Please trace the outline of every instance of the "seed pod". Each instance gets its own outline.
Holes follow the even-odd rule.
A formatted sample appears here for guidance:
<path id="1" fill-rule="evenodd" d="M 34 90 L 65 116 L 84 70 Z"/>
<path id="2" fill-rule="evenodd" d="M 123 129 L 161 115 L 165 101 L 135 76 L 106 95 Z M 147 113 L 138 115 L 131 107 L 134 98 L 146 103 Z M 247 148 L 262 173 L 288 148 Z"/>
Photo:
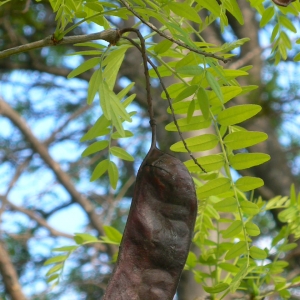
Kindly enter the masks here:
<path id="1" fill-rule="evenodd" d="M 287 7 L 290 3 L 296 1 L 294 0 L 272 0 L 274 3 L 280 6 L 282 6 Z"/>
<path id="2" fill-rule="evenodd" d="M 133 198 L 127 222 L 120 247 L 117 263 L 103 300 L 172 300 L 174 296 L 189 250 L 197 212 L 197 202 L 194 184 L 189 172 L 181 161 L 155 148 L 151 148 L 143 162 L 138 172 Z"/>

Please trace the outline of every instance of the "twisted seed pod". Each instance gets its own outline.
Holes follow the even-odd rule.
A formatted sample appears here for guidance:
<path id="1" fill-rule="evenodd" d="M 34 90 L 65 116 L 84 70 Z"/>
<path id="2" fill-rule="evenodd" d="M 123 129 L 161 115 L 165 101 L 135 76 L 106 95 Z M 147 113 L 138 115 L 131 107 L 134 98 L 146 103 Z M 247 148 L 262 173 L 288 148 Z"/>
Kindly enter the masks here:
<path id="1" fill-rule="evenodd" d="M 272 0 L 274 3 L 280 6 L 282 6 L 286 7 L 292 2 L 293 2 L 297 0 Z"/>
<path id="2" fill-rule="evenodd" d="M 189 172 L 181 161 L 153 147 L 146 156 L 138 172 L 133 198 L 127 222 L 120 247 L 117 263 L 103 300 L 172 300 L 174 296 L 189 250 L 197 212 L 197 202 L 194 184 Z"/>

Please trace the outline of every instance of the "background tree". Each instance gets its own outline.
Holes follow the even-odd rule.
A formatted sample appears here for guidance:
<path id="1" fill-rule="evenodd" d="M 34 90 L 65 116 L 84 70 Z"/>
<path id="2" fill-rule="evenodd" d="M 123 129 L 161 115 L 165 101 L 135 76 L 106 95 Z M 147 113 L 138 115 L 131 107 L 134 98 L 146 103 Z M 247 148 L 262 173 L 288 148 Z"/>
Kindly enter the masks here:
<path id="1" fill-rule="evenodd" d="M 73 43 L 41 48 L 12 55 L 0 60 L 1 80 L 0 90 L 1 134 L 1 254 L 1 276 L 0 291 L 2 298 L 8 295 L 13 299 L 31 298 L 36 299 L 58 299 L 64 295 L 72 299 L 100 299 L 111 273 L 110 260 L 117 251 L 117 245 L 98 243 L 77 249 L 66 262 L 62 283 L 51 293 L 46 283 L 44 263 L 50 256 L 52 247 L 72 245 L 73 232 L 88 232 L 92 235 L 114 237 L 111 227 L 123 230 L 132 194 L 136 171 L 149 146 L 149 129 L 141 54 L 125 40 L 120 40 L 119 48 L 128 48 L 119 72 L 116 65 L 122 61 L 122 54 L 117 62 L 115 53 L 110 56 L 118 72 L 114 91 L 119 94 L 131 81 L 136 84 L 122 96 L 136 95 L 128 111 L 138 111 L 126 128 L 135 134 L 132 138 L 111 140 L 112 146 L 125 148 L 136 161 L 113 159 L 119 170 L 119 183 L 105 174 L 97 181 L 88 181 L 98 163 L 108 157 L 107 147 L 88 157 L 80 157 L 92 140 L 79 141 L 92 127 L 102 113 L 98 103 L 87 105 L 86 100 L 91 94 L 87 94 L 88 84 L 95 70 L 90 68 L 71 79 L 66 78 L 71 71 L 91 58 L 99 58 L 108 45 L 102 41 L 92 45 L 88 43 L 78 46 Z M 213 53 L 230 62 L 205 57 L 207 69 L 214 64 L 215 70 L 240 70 L 220 79 L 216 74 L 204 88 L 210 100 L 220 91 L 226 99 L 226 86 L 247 87 L 234 95 L 226 107 L 244 104 L 259 104 L 263 109 L 257 116 L 242 124 L 247 130 L 267 132 L 269 139 L 240 152 L 265 153 L 272 155 L 270 161 L 257 167 L 238 170 L 240 176 L 255 176 L 263 179 L 266 184 L 255 191 L 255 198 L 271 199 L 278 195 L 289 196 L 292 183 L 299 184 L 298 154 L 299 150 L 297 107 L 299 94 L 297 62 L 297 37 L 299 2 L 295 1 L 285 8 L 266 1 L 227 1 L 170 2 L 158 1 L 136 2 L 60 1 L 2 1 L 0 8 L 0 49 L 4 50 L 43 39 L 53 34 L 59 40 L 69 28 L 67 36 L 88 34 L 110 28 L 138 27 L 146 38 L 148 49 L 167 86 L 189 80 L 194 71 L 184 66 L 204 66 L 202 56 L 181 47 L 154 32 L 145 22 L 149 22 L 182 43 L 197 47 L 209 54 Z M 274 252 L 267 253 L 267 263 L 278 262 L 269 266 L 272 275 L 267 278 L 265 269 L 241 275 L 241 283 L 247 297 L 258 297 L 274 290 L 283 298 L 291 299 L 297 292 L 298 279 L 293 282 L 294 289 L 289 289 L 289 282 L 299 274 L 298 246 L 292 242 L 290 233 L 297 232 L 297 201 L 287 202 L 284 197 L 268 202 L 267 208 L 285 208 L 286 215 L 275 209 L 255 215 L 255 222 L 261 229 L 261 234 L 254 244 L 263 249 L 267 240 L 273 239 Z M 190 256 L 187 265 L 190 271 L 184 272 L 178 291 L 178 299 L 190 300 L 200 296 L 208 278 L 217 276 L 213 271 L 215 254 L 204 234 L 193 249 L 200 257 Z M 169 147 L 179 140 L 178 134 L 165 130 L 165 126 L 174 120 L 166 113 L 167 101 L 161 100 L 162 90 L 157 79 L 151 72 L 155 114 L 158 124 L 158 139 L 160 148 L 169 152 Z M 217 223 L 215 216 L 203 208 L 211 200 L 200 202 L 200 216 L 207 216 L 201 226 L 204 233 Z M 182 100 L 194 95 L 170 89 L 178 113 Z M 239 263 L 229 267 L 223 263 L 223 272 L 231 279 L 241 271 Z M 211 170 L 210 177 L 201 173 L 197 166 L 190 165 L 195 175 L 202 180 L 212 180 L 216 170 Z M 206 129 L 184 133 L 185 138 L 207 134 Z M 176 68 L 176 63 L 184 57 L 197 57 L 192 63 L 186 61 Z M 142 17 L 142 22 L 134 17 L 126 4 Z M 289 266 L 277 261 L 282 254 Z M 18 295 L 14 295 L 11 289 L 12 284 L 17 286 Z M 210 274 L 204 274 L 203 266 L 210 268 Z M 180 158 L 184 160 L 190 159 L 183 153 Z M 111 182 L 116 184 L 116 191 L 111 188 Z M 82 21 L 80 25 L 72 27 L 73 23 Z M 198 77 L 194 85 L 204 80 Z M 77 235 L 81 241 L 88 237 Z M 264 281 L 257 280 L 258 273 Z M 171 68 L 176 70 L 172 77 Z M 252 90 L 253 84 L 259 87 Z M 214 282 L 207 281 L 213 287 Z"/>

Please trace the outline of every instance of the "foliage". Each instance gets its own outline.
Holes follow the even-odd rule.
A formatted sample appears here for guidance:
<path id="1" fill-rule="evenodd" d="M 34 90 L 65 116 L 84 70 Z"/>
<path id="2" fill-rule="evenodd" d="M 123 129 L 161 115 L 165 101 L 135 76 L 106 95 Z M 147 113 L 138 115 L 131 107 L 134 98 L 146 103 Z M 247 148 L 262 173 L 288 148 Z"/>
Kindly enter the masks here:
<path id="1" fill-rule="evenodd" d="M 234 98 L 251 92 L 256 86 L 240 86 L 239 78 L 247 75 L 251 66 L 238 69 L 226 69 L 221 62 L 225 62 L 234 56 L 234 51 L 249 40 L 245 38 L 218 46 L 206 43 L 201 36 L 202 31 L 215 22 L 219 22 L 221 31 L 227 29 L 229 12 L 242 26 L 244 22 L 241 11 L 236 0 L 210 1 L 160 1 L 120 0 L 121 3 L 74 0 L 49 0 L 56 15 L 57 28 L 54 36 L 58 40 L 84 22 L 97 24 L 106 29 L 112 28 L 110 16 L 126 19 L 135 15 L 141 22 L 134 25 L 144 24 L 152 31 L 145 37 L 148 56 L 157 63 L 160 78 L 173 76 L 177 81 L 166 88 L 173 104 L 166 112 L 178 115 L 177 119 L 167 125 L 165 130 L 192 133 L 193 136 L 175 143 L 169 147 L 173 152 L 194 153 L 220 148 L 220 153 L 203 155 L 195 160 L 205 171 L 199 168 L 194 159 L 186 160 L 185 164 L 194 177 L 199 203 L 199 212 L 193 241 L 201 251 L 201 255 L 190 252 L 185 268 L 193 272 L 196 280 L 208 294 L 218 294 L 219 299 L 238 290 L 246 291 L 259 299 L 277 291 L 283 299 L 290 299 L 289 289 L 300 282 L 298 277 L 288 282 L 283 275 L 287 264 L 280 259 L 281 255 L 293 249 L 296 244 L 289 242 L 290 234 L 299 239 L 299 211 L 300 199 L 292 186 L 290 198 L 279 196 L 266 202 L 260 198 L 254 199 L 254 190 L 263 186 L 263 180 L 257 177 L 243 176 L 237 179 L 233 170 L 242 171 L 267 162 L 270 158 L 266 153 L 250 153 L 247 148 L 267 140 L 267 133 L 245 130 L 241 124 L 260 113 L 261 108 L 257 103 L 236 105 L 231 103 Z M 132 47 L 128 40 L 120 39 L 116 45 L 104 45 L 97 43 L 82 43 L 74 46 L 91 49 L 72 53 L 89 57 L 69 74 L 70 79 L 92 69 L 88 89 L 87 103 L 91 104 L 98 97 L 102 113 L 80 141 L 93 141 L 82 153 L 83 158 L 107 148 L 108 156 L 96 164 L 91 177 L 92 182 L 108 172 L 111 187 L 117 190 L 119 178 L 117 160 L 134 161 L 133 157 L 121 147 L 115 145 L 113 141 L 135 136 L 127 127 L 135 113 L 129 108 L 136 95 L 126 96 L 135 83 L 128 85 L 118 93 L 113 92 L 120 67 L 128 49 Z M 297 31 L 288 16 L 298 14 L 300 10 L 300 1 L 293 2 L 290 6 L 283 8 L 268 2 L 249 0 L 251 5 L 261 17 L 260 26 L 274 25 L 270 40 L 272 44 L 272 56 L 276 64 L 285 59 L 294 42 L 288 35 Z M 75 234 L 76 245 L 53 249 L 64 254 L 48 259 L 44 265 L 53 265 L 47 273 L 48 281 L 57 285 L 66 260 L 80 246 L 91 243 L 105 243 L 118 244 L 121 240 L 121 233 L 112 227 L 105 226 L 105 234 L 100 239 L 85 233 Z M 282 208 L 278 217 L 280 221 L 286 224 L 274 239 L 272 245 L 278 251 L 276 256 L 270 263 L 271 249 L 262 249 L 252 242 L 261 235 L 260 229 L 255 223 L 255 218 L 267 211 Z M 197 265 L 208 266 L 210 274 L 197 269 Z M 198 130 L 214 127 L 214 133 L 203 133 Z M 203 21 L 199 15 L 201 11 L 209 11 L 207 17 Z M 154 37 L 159 34 L 165 38 L 158 43 L 154 43 Z M 152 68 L 149 75 L 155 80 L 159 77 Z M 160 24 L 156 27 L 150 23 L 152 17 Z M 270 292 L 266 287 L 274 283 L 274 291 Z M 168 95 L 163 91 L 161 97 L 168 100 Z M 215 232 L 216 239 L 211 239 L 211 232 Z M 298 53 L 293 59 L 297 62 L 300 58 Z M 220 230 L 226 224 L 226 230 Z"/>

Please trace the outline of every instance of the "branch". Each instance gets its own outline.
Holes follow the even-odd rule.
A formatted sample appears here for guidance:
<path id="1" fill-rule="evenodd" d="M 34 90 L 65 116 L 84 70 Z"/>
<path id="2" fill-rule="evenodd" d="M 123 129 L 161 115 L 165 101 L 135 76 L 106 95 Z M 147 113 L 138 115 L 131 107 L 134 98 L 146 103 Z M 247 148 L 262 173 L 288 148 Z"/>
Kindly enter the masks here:
<path id="1" fill-rule="evenodd" d="M 193 52 L 203 55 L 203 56 L 215 58 L 215 59 L 223 61 L 225 63 L 229 61 L 229 60 L 217 55 L 210 53 L 205 52 L 189 46 L 179 40 L 177 40 L 170 36 L 166 34 L 160 30 L 151 23 L 142 18 L 139 14 L 132 9 L 126 1 L 127 0 L 118 0 L 130 11 L 139 19 L 140 19 L 142 23 L 143 23 L 156 32 L 161 36 L 180 46 L 185 48 Z"/>
<path id="2" fill-rule="evenodd" d="M 31 50 L 40 48 L 48 46 L 53 46 L 67 44 L 72 44 L 85 42 L 93 40 L 97 40 L 101 39 L 106 41 L 113 45 L 115 45 L 119 39 L 119 31 L 115 29 L 110 29 L 100 32 L 86 35 L 82 35 L 66 37 L 60 40 L 56 40 L 53 35 L 49 36 L 42 40 L 20 46 L 5 50 L 0 52 L 0 59 L 11 56 L 11 55 L 26 52 Z"/>
<path id="3" fill-rule="evenodd" d="M 65 237 L 71 239 L 73 239 L 73 235 L 69 234 L 66 233 L 55 229 L 48 224 L 46 220 L 39 216 L 33 211 L 16 205 L 10 202 L 4 195 L 0 195 L 0 199 L 13 210 L 16 211 L 23 213 L 29 217 L 30 218 L 34 220 L 40 225 L 44 227 L 49 230 L 50 233 L 54 236 Z"/>
<path id="4" fill-rule="evenodd" d="M 8 253 L 4 246 L 3 242 L 0 241 L 0 271 L 5 288 L 7 292 L 10 296 L 12 300 L 26 300 L 26 298 L 22 291 L 21 286 L 18 280 L 18 276 Z"/>
<path id="5" fill-rule="evenodd" d="M 57 179 L 63 186 L 71 196 L 73 200 L 79 204 L 84 210 L 87 214 L 92 225 L 98 232 L 100 234 L 104 234 L 102 224 L 96 212 L 94 207 L 87 198 L 78 192 L 74 186 L 69 175 L 64 172 L 61 168 L 59 164 L 51 157 L 46 146 L 42 143 L 35 137 L 25 121 L 20 115 L 16 112 L 0 97 L 0 113 L 9 119 L 21 131 L 24 136 L 29 142 L 36 153 L 38 153 L 43 160 L 50 168 L 55 174 Z"/>

